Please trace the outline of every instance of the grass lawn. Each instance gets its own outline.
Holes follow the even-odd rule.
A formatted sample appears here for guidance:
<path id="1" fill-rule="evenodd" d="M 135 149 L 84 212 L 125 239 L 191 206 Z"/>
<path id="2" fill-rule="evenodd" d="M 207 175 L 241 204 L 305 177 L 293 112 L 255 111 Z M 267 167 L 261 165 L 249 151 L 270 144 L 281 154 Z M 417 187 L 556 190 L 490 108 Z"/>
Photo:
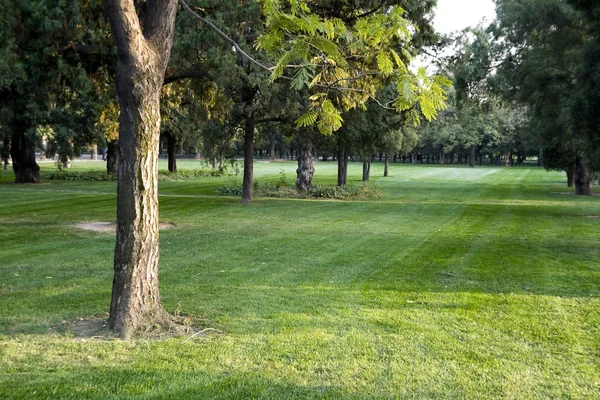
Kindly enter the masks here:
<path id="1" fill-rule="evenodd" d="M 77 337 L 74 327 L 79 318 L 106 317 L 110 299 L 114 235 L 73 229 L 76 222 L 115 220 L 115 182 L 48 182 L 41 185 L 13 185 L 11 172 L 0 175 L 0 399 L 131 399 L 199 399 L 534 398 L 600 398 L 600 220 L 586 216 L 600 214 L 600 197 L 569 196 L 563 175 L 534 168 L 467 168 L 391 165 L 389 178 L 381 178 L 383 165 L 373 165 L 373 177 L 386 195 L 373 201 L 328 201 L 256 198 L 254 206 L 241 206 L 239 198 L 218 196 L 215 189 L 242 177 L 202 178 L 194 181 L 160 182 L 161 219 L 177 226 L 161 233 L 161 296 L 166 309 L 192 315 L 198 326 L 216 328 L 224 333 L 199 338 L 141 339 L 128 342 Z M 293 182 L 295 164 L 256 162 L 255 171 L 258 181 L 277 180 L 282 169 Z M 318 163 L 315 178 L 317 184 L 334 183 L 337 166 L 332 163 Z M 362 165 L 350 164 L 349 182 L 358 183 Z M 75 163 L 75 168 L 102 168 L 102 163 Z M 194 161 L 179 161 L 179 169 L 196 168 Z"/>

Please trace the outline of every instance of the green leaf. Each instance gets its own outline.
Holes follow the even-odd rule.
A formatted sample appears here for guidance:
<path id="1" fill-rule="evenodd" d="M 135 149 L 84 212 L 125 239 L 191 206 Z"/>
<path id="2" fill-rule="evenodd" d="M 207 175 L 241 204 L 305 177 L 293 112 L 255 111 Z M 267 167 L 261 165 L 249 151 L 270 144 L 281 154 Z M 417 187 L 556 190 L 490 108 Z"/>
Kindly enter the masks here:
<path id="1" fill-rule="evenodd" d="M 377 61 L 379 70 L 385 75 L 390 75 L 393 71 L 393 64 L 391 60 L 388 55 L 384 52 L 380 52 L 377 56 Z"/>
<path id="2" fill-rule="evenodd" d="M 318 115 L 315 111 L 311 111 L 304 114 L 297 119 L 296 118 L 295 124 L 296 122 L 297 127 L 305 127 L 313 125 L 317 121 Z"/>

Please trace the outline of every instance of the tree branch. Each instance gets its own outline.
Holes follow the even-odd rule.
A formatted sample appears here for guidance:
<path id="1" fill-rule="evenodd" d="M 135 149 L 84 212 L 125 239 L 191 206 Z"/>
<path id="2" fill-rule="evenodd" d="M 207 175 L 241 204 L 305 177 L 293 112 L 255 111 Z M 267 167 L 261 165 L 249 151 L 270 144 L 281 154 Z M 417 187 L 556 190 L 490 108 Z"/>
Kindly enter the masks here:
<path id="1" fill-rule="evenodd" d="M 139 50 L 142 46 L 143 37 L 140 23 L 133 0 L 104 0 L 103 4 L 116 42 L 119 58 L 125 58 L 132 55 L 137 55 Z"/>
<path id="2" fill-rule="evenodd" d="M 168 76 L 166 76 L 164 80 L 163 85 L 164 86 L 176 81 L 184 79 L 206 79 L 210 78 L 209 72 L 198 70 L 187 70 L 189 71 L 184 71 L 180 73 Z"/>
<path id="3" fill-rule="evenodd" d="M 174 21 L 177 10 L 177 0 L 147 0 L 147 7 L 143 30 L 144 36 L 149 40 L 160 46 L 165 46 L 172 36 L 174 29 Z"/>
<path id="4" fill-rule="evenodd" d="M 270 73 L 272 72 L 272 68 L 267 67 L 256 60 L 246 53 L 236 42 L 223 32 L 215 25 L 192 10 L 187 3 L 183 0 L 178 0 L 188 12 L 193 16 L 198 19 L 213 30 L 227 42 L 231 44 L 235 49 L 239 53 L 253 64 L 266 71 Z"/>

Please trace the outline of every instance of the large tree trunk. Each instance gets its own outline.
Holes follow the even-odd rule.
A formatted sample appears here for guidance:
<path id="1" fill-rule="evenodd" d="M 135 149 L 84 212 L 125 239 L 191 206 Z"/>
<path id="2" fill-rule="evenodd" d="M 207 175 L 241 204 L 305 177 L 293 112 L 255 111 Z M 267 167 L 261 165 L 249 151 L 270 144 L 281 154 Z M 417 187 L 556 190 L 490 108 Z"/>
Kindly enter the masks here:
<path id="1" fill-rule="evenodd" d="M 22 126 L 18 126 L 12 136 L 10 152 L 12 160 L 15 177 L 15 183 L 40 183 L 40 170 L 39 166 L 36 162 L 35 153 L 35 142 L 25 132 Z"/>
<path id="2" fill-rule="evenodd" d="M 118 50 L 117 87 L 120 107 L 119 162 L 117 196 L 117 228 L 114 263 L 114 275 L 109 324 L 110 328 L 118 332 L 121 338 L 129 338 L 136 330 L 156 324 L 169 324 L 171 319 L 160 304 L 158 273 L 159 249 L 158 234 L 158 164 L 160 121 L 160 93 L 172 45 L 177 0 L 150 0 L 146 2 L 145 17 L 142 28 L 133 0 L 103 0 Z"/>
<path id="3" fill-rule="evenodd" d="M 175 136 L 168 132 L 166 136 L 167 140 L 167 144 L 168 166 L 168 170 L 171 174 L 177 172 L 177 167 L 176 150 L 177 142 Z"/>
<path id="4" fill-rule="evenodd" d="M 348 150 L 339 146 L 338 149 L 337 159 L 338 165 L 338 186 L 345 186 L 347 183 L 348 156 Z"/>
<path id="5" fill-rule="evenodd" d="M 470 146 L 469 165 L 472 169 L 473 168 L 476 166 L 476 158 L 475 160 L 476 153 L 476 146 L 477 145 L 473 144 Z"/>
<path id="6" fill-rule="evenodd" d="M 108 142 L 107 146 L 108 145 L 106 153 L 106 163 L 107 173 L 113 175 L 118 172 L 118 160 L 119 156 L 118 147 L 118 142 L 114 141 L 112 142 Z"/>
<path id="7" fill-rule="evenodd" d="M 253 167 L 254 145 L 254 134 L 255 126 L 254 115 L 252 114 L 247 117 L 245 125 L 244 146 L 244 172 L 243 177 L 242 200 L 243 204 L 252 204 L 253 178 Z"/>
<path id="8" fill-rule="evenodd" d="M 577 195 L 592 195 L 593 180 L 592 176 L 583 162 L 580 157 L 577 156 L 574 169 L 575 171 L 575 189 Z"/>
<path id="9" fill-rule="evenodd" d="M 298 167 L 296 171 L 297 175 L 296 186 L 297 190 L 304 191 L 312 189 L 312 183 L 314 172 L 312 148 L 312 144 L 309 138 L 305 135 L 303 135 L 298 150 Z"/>
<path id="10" fill-rule="evenodd" d="M 384 164 L 384 177 L 388 177 L 389 175 L 389 153 L 385 153 Z"/>

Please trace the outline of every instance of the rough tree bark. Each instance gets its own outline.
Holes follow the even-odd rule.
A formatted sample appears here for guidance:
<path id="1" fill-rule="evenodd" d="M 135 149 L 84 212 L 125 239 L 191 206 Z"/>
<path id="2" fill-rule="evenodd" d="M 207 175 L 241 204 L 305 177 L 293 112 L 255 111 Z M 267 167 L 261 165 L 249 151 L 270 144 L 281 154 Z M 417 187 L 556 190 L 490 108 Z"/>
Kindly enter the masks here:
<path id="1" fill-rule="evenodd" d="M 592 195 L 593 178 L 589 171 L 579 156 L 576 159 L 574 171 L 575 191 L 576 195 Z"/>
<path id="2" fill-rule="evenodd" d="M 158 273 L 159 248 L 158 237 L 158 194 L 157 189 L 160 122 L 160 94 L 173 41 L 174 24 L 177 8 L 177 0 L 147 0 L 143 20 L 138 16 L 134 0 L 104 0 L 104 6 L 118 50 L 117 87 L 120 109 L 119 148 L 119 164 L 117 194 L 117 230 L 114 263 L 114 275 L 109 323 L 109 327 L 126 340 L 137 330 L 150 325 L 170 323 L 170 318 L 160 303 Z"/>
<path id="3" fill-rule="evenodd" d="M 114 141 L 112 142 L 108 142 L 108 145 L 106 153 L 106 163 L 107 173 L 115 175 L 118 171 L 118 142 Z"/>
<path id="4" fill-rule="evenodd" d="M 313 158 L 313 147 L 309 137 L 303 134 L 300 146 L 299 144 L 297 163 L 298 163 L 296 185 L 297 190 L 304 191 L 312 189 L 312 182 L 314 173 Z"/>
<path id="5" fill-rule="evenodd" d="M 337 157 L 338 167 L 338 179 L 337 186 L 345 186 L 347 183 L 348 156 L 348 150 L 342 147 L 338 147 Z"/>
<path id="6" fill-rule="evenodd" d="M 25 133 L 25 128 L 19 125 L 16 128 L 12 136 L 11 141 L 10 153 L 12 160 L 15 177 L 15 183 L 40 183 L 40 169 L 35 157 L 35 146 L 34 139 Z"/>
<path id="7" fill-rule="evenodd" d="M 245 125 L 244 146 L 244 172 L 243 177 L 242 200 L 242 204 L 252 204 L 253 178 L 253 169 L 254 147 L 254 135 L 255 127 L 254 112 L 246 119 Z"/>

